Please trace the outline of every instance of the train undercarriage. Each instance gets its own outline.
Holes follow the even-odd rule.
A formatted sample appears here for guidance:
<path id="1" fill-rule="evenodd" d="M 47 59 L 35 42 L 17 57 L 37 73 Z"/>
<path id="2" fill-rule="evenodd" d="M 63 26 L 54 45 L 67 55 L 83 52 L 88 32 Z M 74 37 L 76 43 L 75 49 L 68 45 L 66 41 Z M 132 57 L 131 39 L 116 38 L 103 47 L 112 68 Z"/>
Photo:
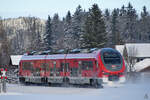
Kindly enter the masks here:
<path id="1" fill-rule="evenodd" d="M 69 86 L 74 86 L 72 87 L 79 85 L 77 86 L 81 86 L 85 87 L 84 86 L 88 87 L 99 88 L 103 88 L 102 83 L 102 79 L 100 78 L 91 78 L 79 77 L 81 78 L 73 77 L 41 77 L 43 78 L 39 77 L 19 77 L 19 80 L 21 84 L 29 85 L 30 84 L 41 84 L 41 85 L 43 84 L 51 86 L 54 86 L 59 84 L 59 86 L 66 86 L 64 87 L 68 86 L 71 87 Z"/>

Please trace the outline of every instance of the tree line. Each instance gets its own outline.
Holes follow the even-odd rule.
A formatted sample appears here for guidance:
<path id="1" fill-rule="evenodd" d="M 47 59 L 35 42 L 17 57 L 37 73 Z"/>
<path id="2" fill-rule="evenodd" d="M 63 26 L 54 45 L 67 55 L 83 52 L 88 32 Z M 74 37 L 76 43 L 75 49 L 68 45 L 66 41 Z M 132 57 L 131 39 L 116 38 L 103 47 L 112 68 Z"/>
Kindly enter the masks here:
<path id="1" fill-rule="evenodd" d="M 108 9 L 106 9 L 103 13 L 97 4 L 92 5 L 92 7 L 87 11 L 83 10 L 81 6 L 79 5 L 76 9 L 75 13 L 72 16 L 69 10 L 67 14 L 61 21 L 57 13 L 52 18 L 48 15 L 48 19 L 46 22 L 46 30 L 47 30 L 44 35 L 44 39 L 46 44 L 47 44 L 46 48 L 49 49 L 64 49 L 85 48 L 94 48 L 113 47 L 116 45 L 118 45 L 126 43 L 149 43 L 150 41 L 150 17 L 149 13 L 146 8 L 146 6 L 142 6 L 144 7 L 139 15 L 136 10 L 132 5 L 131 3 L 128 3 L 127 7 L 123 5 L 119 10 L 119 8 L 115 8 L 112 12 Z"/>
<path id="2" fill-rule="evenodd" d="M 57 13 L 52 16 L 48 16 L 47 20 L 45 21 L 36 17 L 19 17 L 16 22 L 12 19 L 0 19 L 0 43 L 1 45 L 0 54 L 2 60 L 5 54 L 22 54 L 28 51 L 54 50 L 54 51 L 62 49 L 67 50 L 67 49 L 84 48 L 94 48 L 113 47 L 116 45 L 127 43 L 150 43 L 150 16 L 145 5 L 140 13 L 137 13 L 137 10 L 133 7 L 131 3 L 128 3 L 128 5 L 124 5 L 120 8 L 114 8 L 112 11 L 106 8 L 103 12 L 97 4 L 93 4 L 91 8 L 86 12 L 79 4 L 78 6 L 73 14 L 69 11 L 67 13 L 65 17 L 61 18 L 59 16 Z"/>

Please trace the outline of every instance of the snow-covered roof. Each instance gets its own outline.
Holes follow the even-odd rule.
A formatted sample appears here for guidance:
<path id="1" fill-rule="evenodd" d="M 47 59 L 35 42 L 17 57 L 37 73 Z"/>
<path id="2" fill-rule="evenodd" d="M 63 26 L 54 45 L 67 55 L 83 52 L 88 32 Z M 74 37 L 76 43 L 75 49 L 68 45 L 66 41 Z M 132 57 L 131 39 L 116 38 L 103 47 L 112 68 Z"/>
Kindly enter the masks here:
<path id="1" fill-rule="evenodd" d="M 22 57 L 22 55 L 12 55 L 10 56 L 11 58 L 12 65 L 19 65 L 19 63 Z"/>
<path id="2" fill-rule="evenodd" d="M 124 47 L 124 45 L 116 45 L 115 47 L 117 51 L 119 51 L 121 55 L 123 55 Z"/>
<path id="3" fill-rule="evenodd" d="M 63 54 L 49 55 L 32 55 L 24 56 L 20 59 L 23 60 L 31 60 L 44 59 L 81 59 L 92 58 L 96 58 L 96 57 L 95 53 L 90 53 L 88 54 L 69 54 L 65 55 L 67 54 Z"/>
<path id="4" fill-rule="evenodd" d="M 145 59 L 135 64 L 134 67 L 136 72 L 139 72 L 146 68 L 150 67 L 150 59 Z"/>
<path id="5" fill-rule="evenodd" d="M 139 57 L 150 57 L 150 43 L 133 43 L 129 44 L 125 44 L 125 46 L 127 50 L 128 56 Z"/>

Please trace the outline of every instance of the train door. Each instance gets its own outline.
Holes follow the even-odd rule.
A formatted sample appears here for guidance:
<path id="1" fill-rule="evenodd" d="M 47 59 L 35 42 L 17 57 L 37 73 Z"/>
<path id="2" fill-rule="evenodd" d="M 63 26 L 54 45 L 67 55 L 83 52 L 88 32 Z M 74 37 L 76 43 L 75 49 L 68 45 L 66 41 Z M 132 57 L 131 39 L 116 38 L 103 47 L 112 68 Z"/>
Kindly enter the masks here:
<path id="1" fill-rule="evenodd" d="M 78 77 L 79 75 L 79 62 L 76 60 L 72 60 L 70 64 L 70 76 L 73 77 Z"/>
<path id="2" fill-rule="evenodd" d="M 53 64 L 53 76 L 56 77 L 56 61 L 54 61 Z"/>
<path id="3" fill-rule="evenodd" d="M 69 63 L 65 63 L 64 70 L 65 76 L 69 76 L 70 68 L 69 67 Z"/>
<path id="4" fill-rule="evenodd" d="M 80 67 L 82 71 L 82 76 L 87 77 L 92 77 L 93 75 L 93 66 L 94 68 L 93 61 L 91 60 L 85 60 L 83 61 L 82 62 L 81 67 Z"/>
<path id="5" fill-rule="evenodd" d="M 56 75 L 56 61 L 52 61 L 50 65 L 51 65 L 50 68 L 50 75 L 51 77 L 55 77 Z"/>
<path id="6" fill-rule="evenodd" d="M 82 72 L 81 74 L 82 66 L 82 61 L 79 61 L 78 64 L 78 77 L 82 77 Z"/>
<path id="7" fill-rule="evenodd" d="M 60 66 L 59 64 L 61 63 L 58 61 L 54 61 L 53 64 L 53 71 L 54 75 L 53 76 L 55 77 L 58 76 L 56 77 L 60 76 Z M 59 65 L 59 66 L 58 66 L 58 65 Z"/>
<path id="8" fill-rule="evenodd" d="M 100 70 L 99 65 L 97 61 L 95 61 L 95 69 L 96 70 L 92 71 L 96 73 L 95 77 L 98 77 L 98 75 L 100 72 Z"/>
<path id="9" fill-rule="evenodd" d="M 43 74 L 43 76 L 47 76 L 47 75 L 49 72 L 49 63 L 45 62 L 42 62 L 40 65 L 41 71 Z"/>
<path id="10" fill-rule="evenodd" d="M 68 77 L 70 73 L 69 63 L 68 63 L 64 61 L 62 61 L 60 65 L 61 67 L 60 66 L 61 75 L 63 79 L 63 82 L 66 83 L 64 84 L 69 83 L 69 78 Z"/>
<path id="11" fill-rule="evenodd" d="M 69 66 L 70 68 L 70 66 L 68 62 L 64 61 L 63 60 L 60 64 L 60 68 L 59 68 L 61 73 L 61 77 L 62 76 L 64 77 L 69 76 L 70 70 Z"/>

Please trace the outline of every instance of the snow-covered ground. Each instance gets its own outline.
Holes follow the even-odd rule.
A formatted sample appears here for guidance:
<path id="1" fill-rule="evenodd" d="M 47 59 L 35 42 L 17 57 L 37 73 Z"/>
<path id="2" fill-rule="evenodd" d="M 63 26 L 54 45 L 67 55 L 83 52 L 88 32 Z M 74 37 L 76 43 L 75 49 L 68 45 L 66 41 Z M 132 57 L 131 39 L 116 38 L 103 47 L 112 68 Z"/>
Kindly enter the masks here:
<path id="1" fill-rule="evenodd" d="M 137 83 L 127 83 L 119 86 L 111 87 L 107 85 L 105 85 L 103 89 L 85 88 L 79 88 L 67 87 L 69 88 L 61 87 L 57 87 L 39 86 L 27 86 L 17 85 L 7 84 L 7 93 L 1 93 L 0 96 L 0 100 L 43 100 L 41 99 L 46 100 L 150 100 L 150 87 L 149 82 L 141 81 L 143 82 Z"/>
<path id="2" fill-rule="evenodd" d="M 145 59 L 139 62 L 134 65 L 135 71 L 138 72 L 150 66 L 150 59 Z"/>

